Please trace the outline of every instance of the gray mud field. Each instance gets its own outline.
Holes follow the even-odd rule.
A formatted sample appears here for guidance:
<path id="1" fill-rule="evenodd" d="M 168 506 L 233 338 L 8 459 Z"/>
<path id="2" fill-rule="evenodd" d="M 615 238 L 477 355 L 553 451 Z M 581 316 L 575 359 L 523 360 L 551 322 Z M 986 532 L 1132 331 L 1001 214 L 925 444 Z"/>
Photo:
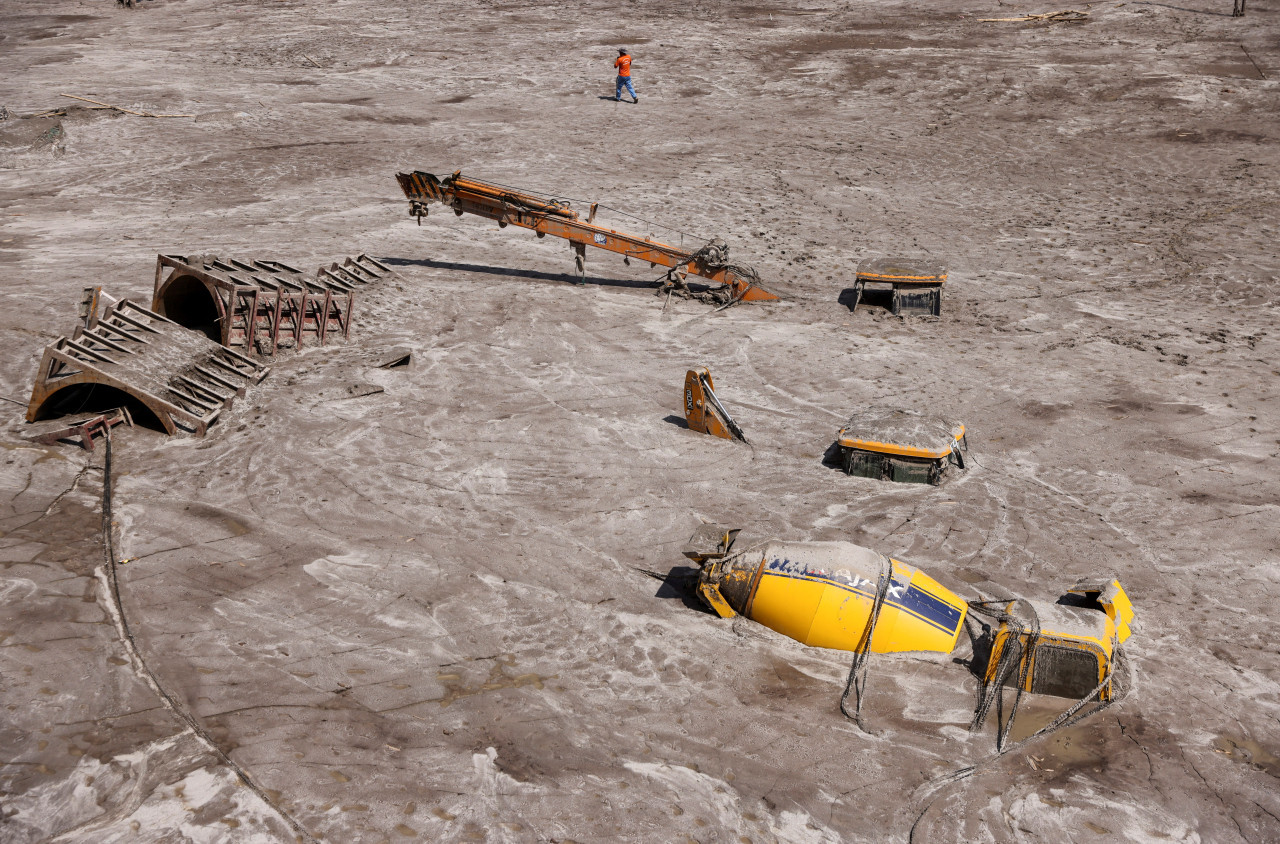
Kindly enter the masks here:
<path id="1" fill-rule="evenodd" d="M 984 21 L 1059 10 L 1052 4 L 923 0 L 770 6 L 727 2 L 531 3 L 348 0 L 4 1 L 0 15 L 0 431 L 0 842 L 838 842 L 1280 841 L 1280 527 L 1280 246 L 1280 5 L 1261 0 L 1233 19 L 1230 0 L 1097 3 L 1081 23 Z M 838 710 L 850 654 L 805 647 L 744 619 L 720 620 L 689 591 L 681 546 L 704 521 L 788 540 L 848 540 L 918 566 L 967 600 L 1006 594 L 1052 601 L 1080 578 L 1117 574 L 1136 607 L 1127 698 L 1083 722 L 995 758 L 995 726 L 968 731 L 979 683 L 964 656 L 873 656 L 862 732 Z M 104 546 L 104 450 L 32 444 L 23 416 L 43 347 L 72 330 L 84 286 L 150 305 L 156 253 L 274 259 L 308 269 L 363 251 L 399 273 L 358 301 L 350 339 L 275 355 L 270 373 L 200 438 L 118 428 L 111 451 L 110 546 Z M 718 235 L 785 301 L 727 308 L 652 294 L 657 271 L 593 250 L 580 287 L 566 242 L 438 208 L 417 226 L 393 176 L 414 169 L 471 176 L 593 203 L 608 226 L 692 248 Z M 926 411 L 967 425 L 970 467 L 936 487 L 851 478 L 823 459 L 845 419 L 866 408 Z M 846 306 L 858 261 L 873 256 L 919 257 L 950 268 L 941 318 L 896 318 L 875 303 Z M 681 383 L 694 366 L 706 366 L 751 445 L 708 437 L 684 426 Z M 612 102 L 616 47 L 630 47 L 640 104 Z M 1027 696 L 1014 735 L 1050 721 L 1069 700 Z M 378 368 L 400 346 L 413 351 L 412 367 Z M 978 763 L 966 780 L 938 779 Z"/>

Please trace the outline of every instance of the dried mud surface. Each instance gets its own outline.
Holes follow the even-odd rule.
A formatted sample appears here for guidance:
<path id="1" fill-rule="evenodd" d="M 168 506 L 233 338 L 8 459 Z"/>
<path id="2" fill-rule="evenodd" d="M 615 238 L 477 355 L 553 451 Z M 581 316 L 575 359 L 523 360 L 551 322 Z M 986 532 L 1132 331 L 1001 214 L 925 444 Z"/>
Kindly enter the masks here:
<path id="1" fill-rule="evenodd" d="M 6 397 L 0 477 L 0 838 L 6 842 L 333 841 L 1273 841 L 1280 837 L 1280 658 L 1276 647 L 1278 410 L 1280 11 L 1267 0 L 1232 20 L 1228 1 L 1098 3 L 1085 24 L 982 23 L 1051 7 L 947 2 L 804 5 L 148 0 L 130 11 L 105 0 L 6 5 L 0 39 L 0 394 Z M 873 658 L 865 735 L 838 713 L 847 655 L 805 648 L 746 622 L 715 619 L 681 589 L 679 547 L 702 520 L 787 539 L 851 540 L 918 565 L 968 598 L 1007 592 L 1051 601 L 1078 577 L 1117 573 L 1136 605 L 1131 696 L 1093 719 L 982 766 L 968 780 L 934 789 L 931 779 L 992 754 L 994 732 L 967 733 L 976 680 L 948 658 Z M 136 649 L 122 643 L 101 548 L 102 453 L 32 446 L 20 417 L 43 346 L 72 328 L 82 286 L 148 302 L 156 252 L 263 257 L 309 267 L 361 251 L 391 262 L 402 277 L 362 302 L 351 341 L 277 356 L 269 375 L 200 441 L 133 429 L 115 439 L 114 523 L 121 603 Z M 592 199 L 699 237 L 722 235 L 786 302 L 725 310 L 650 295 L 651 270 L 591 254 L 586 286 L 571 286 L 566 245 L 441 212 L 413 226 L 392 175 L 415 167 Z M 906 408 L 965 423 L 971 468 L 936 489 L 846 477 L 822 460 L 842 421 L 861 408 Z M 942 319 L 902 319 L 840 302 L 859 260 L 880 254 L 938 260 L 951 270 Z M 707 438 L 682 426 L 680 388 L 686 368 L 706 364 L 752 446 Z M 610 102 L 615 46 L 632 47 L 640 105 Z M 149 118 L 91 109 L 58 93 L 193 118 Z M 679 241 L 680 235 L 603 209 L 612 226 Z M 1023 723 L 1047 720 L 1066 703 L 1038 697 Z M 412 348 L 412 368 L 378 369 L 384 353 Z"/>

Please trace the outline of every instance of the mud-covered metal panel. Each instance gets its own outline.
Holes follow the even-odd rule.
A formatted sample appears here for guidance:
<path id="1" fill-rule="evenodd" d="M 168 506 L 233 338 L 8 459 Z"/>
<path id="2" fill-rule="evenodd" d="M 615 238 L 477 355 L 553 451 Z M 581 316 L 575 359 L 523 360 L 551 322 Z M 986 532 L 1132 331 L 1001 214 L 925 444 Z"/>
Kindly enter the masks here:
<path id="1" fill-rule="evenodd" d="M 896 482 L 907 483 L 937 484 L 940 477 L 940 461 L 934 460 L 911 460 L 900 458 L 889 458 L 887 461 L 889 470 L 888 479 Z"/>
<path id="2" fill-rule="evenodd" d="M 937 459 L 947 457 L 966 434 L 963 424 L 903 409 L 865 408 L 852 415 L 838 433 L 838 442 L 840 446 L 899 456 Z"/>
<path id="3" fill-rule="evenodd" d="M 940 316 L 941 311 L 942 293 L 942 285 L 894 285 L 892 311 L 896 315 L 915 315 Z"/>
<path id="4" fill-rule="evenodd" d="M 754 569 L 745 567 L 732 569 L 719 579 L 718 586 L 720 593 L 729 604 L 736 609 L 749 607 L 752 589 L 759 576 L 759 566 Z"/>
<path id="5" fill-rule="evenodd" d="M 942 284 L 948 277 L 947 269 L 939 263 L 925 259 L 876 257 L 862 260 L 857 267 L 857 280 L 864 282 L 884 282 L 898 284 L 906 283 L 929 284 Z"/>
<path id="6" fill-rule="evenodd" d="M 887 458 L 883 455 L 851 448 L 846 448 L 842 450 L 844 455 L 843 466 L 846 473 L 850 475 L 870 478 L 880 480 L 886 478 L 886 466 Z"/>
<path id="7" fill-rule="evenodd" d="M 83 409 L 100 400 L 147 412 L 170 435 L 184 429 L 201 436 L 245 388 L 262 380 L 269 370 L 257 362 L 127 300 L 121 300 L 88 328 L 82 326 L 70 337 L 61 337 L 45 349 L 28 406 L 28 423 Z"/>

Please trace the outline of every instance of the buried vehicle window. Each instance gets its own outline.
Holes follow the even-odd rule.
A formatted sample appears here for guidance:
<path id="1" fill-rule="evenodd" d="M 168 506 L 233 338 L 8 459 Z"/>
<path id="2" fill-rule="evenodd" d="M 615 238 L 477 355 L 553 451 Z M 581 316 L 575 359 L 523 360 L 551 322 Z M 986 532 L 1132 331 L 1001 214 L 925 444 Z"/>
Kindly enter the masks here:
<path id="1" fill-rule="evenodd" d="M 1031 688 L 1032 693 L 1053 695 L 1069 698 L 1084 698 L 1098 685 L 1100 677 L 1099 663 L 1096 655 L 1088 651 L 1051 645 L 1040 645 L 1035 650 L 1034 669 Z"/>

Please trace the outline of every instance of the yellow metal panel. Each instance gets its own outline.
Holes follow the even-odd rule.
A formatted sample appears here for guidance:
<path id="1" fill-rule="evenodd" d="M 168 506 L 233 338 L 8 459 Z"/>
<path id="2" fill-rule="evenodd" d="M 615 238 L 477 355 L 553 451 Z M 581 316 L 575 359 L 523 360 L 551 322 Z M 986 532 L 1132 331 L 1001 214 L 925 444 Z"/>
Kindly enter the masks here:
<path id="1" fill-rule="evenodd" d="M 806 645 L 844 650 L 856 650 L 866 627 L 873 604 L 874 590 L 868 597 L 860 593 L 826 584 L 807 638 L 802 640 Z M 886 615 L 882 608 L 880 623 L 884 622 Z"/>
<path id="2" fill-rule="evenodd" d="M 962 621 L 967 609 L 965 602 L 923 572 L 916 570 L 911 574 L 908 586 L 891 588 L 872 638 L 871 648 L 873 653 L 884 653 L 910 651 L 934 651 L 948 653 L 954 648 L 962 628 Z M 949 620 L 943 623 L 937 619 L 937 610 L 948 610 L 955 619 L 954 627 Z M 895 560 L 895 571 L 911 570 Z M 904 575 L 899 574 L 895 583 L 900 583 Z"/>
<path id="3" fill-rule="evenodd" d="M 1118 580 L 1114 580 L 1107 594 L 1102 595 L 1101 601 L 1106 613 L 1115 623 L 1117 640 L 1122 644 L 1131 634 L 1129 623 L 1134 619 L 1135 614 L 1131 603 Z"/>
<path id="4" fill-rule="evenodd" d="M 823 583 L 798 577 L 782 576 L 766 572 L 761 578 L 750 608 L 750 618 L 778 632 L 807 644 L 810 631 L 819 606 L 827 587 Z"/>
<path id="5" fill-rule="evenodd" d="M 1073 586 L 1069 591 L 1074 594 L 1093 597 L 1106 615 L 1114 622 L 1118 641 L 1123 644 L 1131 633 L 1130 626 L 1135 616 L 1134 609 L 1123 588 L 1117 579 L 1112 578 L 1106 581 L 1086 581 Z"/>
<path id="6" fill-rule="evenodd" d="M 698 593 L 721 618 L 731 618 L 737 614 L 724 598 L 715 585 L 703 583 L 698 586 Z"/>

